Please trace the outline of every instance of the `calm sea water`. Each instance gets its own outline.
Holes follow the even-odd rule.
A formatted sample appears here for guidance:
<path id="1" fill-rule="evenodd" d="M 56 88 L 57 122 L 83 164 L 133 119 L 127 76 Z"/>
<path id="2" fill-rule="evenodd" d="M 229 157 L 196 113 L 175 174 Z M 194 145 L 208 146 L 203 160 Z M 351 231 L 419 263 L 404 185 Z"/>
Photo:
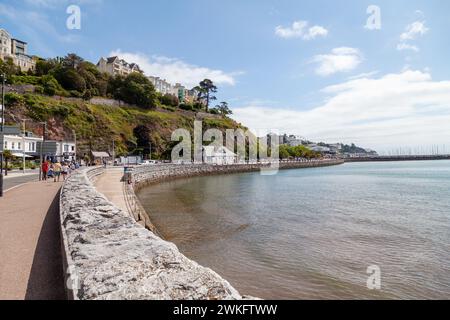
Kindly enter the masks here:
<path id="1" fill-rule="evenodd" d="M 149 212 L 154 223 L 167 240 L 174 242 L 186 256 L 218 272 L 242 293 L 270 299 L 450 299 L 450 161 L 431 161 L 426 162 L 370 163 L 356 163 L 333 167 L 282 171 L 277 176 L 265 176 L 255 173 L 193 178 L 163 183 L 140 191 L 139 197 Z M 377 264 L 381 271 L 381 290 L 367 290 L 367 267 Z"/>

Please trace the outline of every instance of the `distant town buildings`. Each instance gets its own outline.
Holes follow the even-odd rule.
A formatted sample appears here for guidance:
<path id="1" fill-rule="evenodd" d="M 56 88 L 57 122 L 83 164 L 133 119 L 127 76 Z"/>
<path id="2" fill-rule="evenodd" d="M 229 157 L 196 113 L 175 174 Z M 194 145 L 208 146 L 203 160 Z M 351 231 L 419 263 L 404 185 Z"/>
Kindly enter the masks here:
<path id="1" fill-rule="evenodd" d="M 129 63 L 124 60 L 116 56 L 114 57 L 104 58 L 102 57 L 97 64 L 97 68 L 102 72 L 107 73 L 113 76 L 121 75 L 122 76 L 126 76 L 134 72 L 142 73 L 138 65 L 134 63 Z"/>
<path id="2" fill-rule="evenodd" d="M 158 77 L 152 76 L 147 77 L 149 78 L 155 88 L 156 91 L 161 93 L 162 94 L 170 94 L 175 95 L 175 91 L 174 93 L 175 88 L 172 88 L 172 85 L 164 79 L 162 79 Z"/>
<path id="3" fill-rule="evenodd" d="M 33 57 L 27 54 L 27 43 L 23 41 L 11 37 L 11 35 L 5 30 L 0 28 L 0 58 L 3 60 L 12 59 L 13 63 L 21 69 L 21 71 L 26 72 L 35 68 L 36 62 Z"/>

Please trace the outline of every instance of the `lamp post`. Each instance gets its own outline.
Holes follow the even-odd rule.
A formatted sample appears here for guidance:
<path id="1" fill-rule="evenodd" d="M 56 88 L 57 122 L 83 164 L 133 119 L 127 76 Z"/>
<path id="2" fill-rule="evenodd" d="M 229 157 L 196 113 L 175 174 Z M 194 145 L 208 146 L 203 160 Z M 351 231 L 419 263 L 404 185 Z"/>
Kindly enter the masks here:
<path id="1" fill-rule="evenodd" d="M 23 172 L 25 175 L 26 163 L 26 158 L 25 160 L 26 154 L 25 156 L 26 148 L 26 144 L 25 140 L 26 132 L 26 121 L 28 121 L 28 119 L 22 119 L 23 126 L 22 141 L 23 151 L 22 149 L 23 165 Z"/>
<path id="2" fill-rule="evenodd" d="M 4 140 L 4 136 L 5 106 L 5 95 L 4 91 L 6 78 L 5 74 L 2 74 L 2 85 L 1 96 L 2 100 L 1 107 L 1 117 L 0 132 L 2 139 L 0 140 L 3 145 L 1 146 L 0 151 L 1 151 L 0 156 L 0 197 L 3 197 L 3 158 Z"/>
<path id="3" fill-rule="evenodd" d="M 40 146 L 40 159 L 39 176 L 39 181 L 42 181 L 43 179 L 42 164 L 43 166 L 43 150 L 45 142 L 46 137 L 46 133 L 47 125 L 45 122 L 41 122 L 41 123 L 43 126 L 43 139 Z"/>

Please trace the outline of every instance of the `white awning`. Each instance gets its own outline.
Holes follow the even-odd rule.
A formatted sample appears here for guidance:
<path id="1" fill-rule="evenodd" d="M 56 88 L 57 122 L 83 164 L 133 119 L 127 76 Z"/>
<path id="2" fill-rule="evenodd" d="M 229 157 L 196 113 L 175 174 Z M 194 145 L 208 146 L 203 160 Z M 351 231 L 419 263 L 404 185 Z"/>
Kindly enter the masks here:
<path id="1" fill-rule="evenodd" d="M 12 153 L 12 154 L 14 157 L 23 158 L 23 157 L 28 158 L 32 158 L 32 156 L 26 155 L 25 153 L 25 155 L 22 153 Z"/>

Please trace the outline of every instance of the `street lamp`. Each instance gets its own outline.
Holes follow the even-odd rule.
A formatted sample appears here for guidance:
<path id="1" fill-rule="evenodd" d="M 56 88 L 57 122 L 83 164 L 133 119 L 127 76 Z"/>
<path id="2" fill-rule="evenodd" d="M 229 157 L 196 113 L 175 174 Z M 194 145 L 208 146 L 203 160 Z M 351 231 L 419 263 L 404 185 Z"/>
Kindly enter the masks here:
<path id="1" fill-rule="evenodd" d="M 1 117 L 0 132 L 1 136 L 0 143 L 1 141 L 2 145 L 0 148 L 1 153 L 0 154 L 0 197 L 3 197 L 3 160 L 4 138 L 4 134 L 5 112 L 5 93 L 4 93 L 6 78 L 5 74 L 1 74 L 2 80 L 2 85 L 1 96 L 2 100 L 1 107 Z"/>

